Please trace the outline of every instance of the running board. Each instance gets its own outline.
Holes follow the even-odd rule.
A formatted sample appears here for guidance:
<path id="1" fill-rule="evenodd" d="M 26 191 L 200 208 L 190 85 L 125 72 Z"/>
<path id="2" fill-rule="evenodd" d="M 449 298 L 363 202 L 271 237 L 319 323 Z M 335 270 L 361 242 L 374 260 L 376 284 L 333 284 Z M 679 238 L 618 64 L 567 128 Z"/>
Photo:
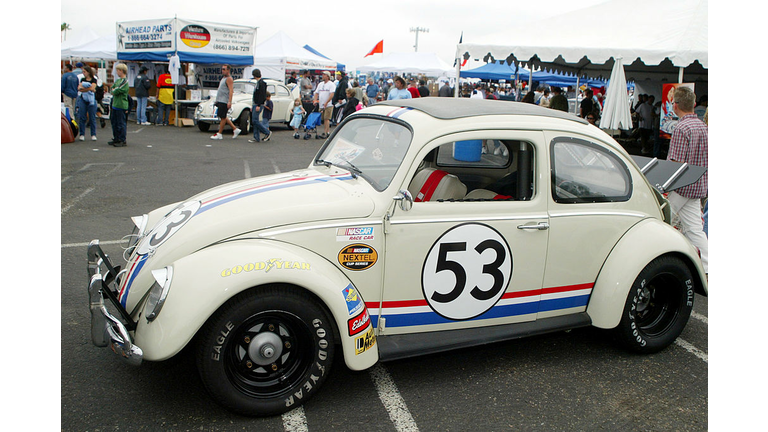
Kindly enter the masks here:
<path id="1" fill-rule="evenodd" d="M 376 337 L 379 348 L 380 361 L 388 361 L 481 345 L 576 328 L 590 326 L 591 320 L 586 312 L 575 314 L 542 319 L 534 321 L 486 327 L 388 336 L 384 335 Z"/>

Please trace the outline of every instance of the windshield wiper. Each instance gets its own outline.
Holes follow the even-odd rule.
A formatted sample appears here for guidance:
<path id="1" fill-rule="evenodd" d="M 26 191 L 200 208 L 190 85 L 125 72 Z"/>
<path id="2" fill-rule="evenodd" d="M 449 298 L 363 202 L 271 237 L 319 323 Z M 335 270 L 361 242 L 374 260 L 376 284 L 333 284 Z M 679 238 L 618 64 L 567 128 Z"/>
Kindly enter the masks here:
<path id="1" fill-rule="evenodd" d="M 362 174 L 362 171 L 347 160 L 343 161 L 348 165 L 342 165 L 321 159 L 316 159 L 315 162 L 325 165 L 326 167 L 335 166 L 349 171 L 352 177 L 356 179 L 358 175 Z"/>

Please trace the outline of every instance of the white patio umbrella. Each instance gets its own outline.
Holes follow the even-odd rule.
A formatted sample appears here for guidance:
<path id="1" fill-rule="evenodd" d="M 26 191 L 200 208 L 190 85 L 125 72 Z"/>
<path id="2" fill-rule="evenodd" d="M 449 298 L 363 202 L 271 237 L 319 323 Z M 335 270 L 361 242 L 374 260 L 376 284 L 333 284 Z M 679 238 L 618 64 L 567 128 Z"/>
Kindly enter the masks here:
<path id="1" fill-rule="evenodd" d="M 627 84 L 624 69 L 622 56 L 615 59 L 610 79 L 605 102 L 599 127 L 602 129 L 619 129 L 628 130 L 632 129 L 632 122 L 629 104 L 629 97 L 627 93 Z"/>

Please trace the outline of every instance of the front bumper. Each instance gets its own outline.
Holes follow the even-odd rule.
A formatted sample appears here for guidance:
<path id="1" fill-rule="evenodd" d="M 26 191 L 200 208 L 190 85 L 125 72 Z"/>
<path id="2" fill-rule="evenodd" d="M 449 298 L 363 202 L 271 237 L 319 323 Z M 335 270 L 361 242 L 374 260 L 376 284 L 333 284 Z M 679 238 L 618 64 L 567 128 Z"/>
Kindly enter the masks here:
<path id="1" fill-rule="evenodd" d="M 122 306 L 118 300 L 116 287 L 120 269 L 113 266 L 108 256 L 102 251 L 98 240 L 92 240 L 87 249 L 89 284 L 88 289 L 91 318 L 91 335 L 93 344 L 98 347 L 104 347 L 108 346 L 125 361 L 129 364 L 136 366 L 141 364 L 143 357 L 143 352 L 139 347 L 133 344 L 129 331 L 135 329 L 134 324 L 126 310 Z M 109 313 L 104 301 L 106 297 L 116 309 L 122 320 Z M 106 267 L 106 272 L 103 276 L 101 266 Z"/>

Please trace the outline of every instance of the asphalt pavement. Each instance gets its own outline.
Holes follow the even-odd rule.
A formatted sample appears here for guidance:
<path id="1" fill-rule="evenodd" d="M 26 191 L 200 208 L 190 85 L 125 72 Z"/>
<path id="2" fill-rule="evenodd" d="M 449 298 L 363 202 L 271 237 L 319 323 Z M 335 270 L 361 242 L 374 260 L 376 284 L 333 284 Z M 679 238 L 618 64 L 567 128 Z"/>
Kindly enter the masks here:
<path id="1" fill-rule="evenodd" d="M 267 418 L 250 418 L 232 414 L 217 405 L 207 396 L 191 358 L 186 351 L 168 361 L 133 367 L 123 364 L 112 352 L 91 345 L 86 287 L 86 244 L 97 237 L 111 256 L 121 257 L 120 239 L 133 230 L 130 218 L 223 183 L 307 167 L 323 141 L 294 139 L 292 130 L 273 127 L 273 138 L 267 143 L 248 143 L 248 134 L 234 139 L 228 129 L 223 140 L 214 141 L 196 128 L 144 126 L 128 123 L 128 147 L 115 148 L 106 144 L 111 136 L 110 126 L 97 130 L 98 139 L 61 145 L 61 429 L 66 431 L 157 430 L 233 431 L 238 430 L 281 431 L 532 431 L 703 431 L 708 429 L 708 299 L 696 295 L 693 317 L 677 342 L 658 354 L 645 356 L 628 353 L 615 345 L 605 331 L 587 328 L 381 364 L 364 372 L 351 372 L 338 360 L 321 391 L 302 407 L 284 415 Z"/>

